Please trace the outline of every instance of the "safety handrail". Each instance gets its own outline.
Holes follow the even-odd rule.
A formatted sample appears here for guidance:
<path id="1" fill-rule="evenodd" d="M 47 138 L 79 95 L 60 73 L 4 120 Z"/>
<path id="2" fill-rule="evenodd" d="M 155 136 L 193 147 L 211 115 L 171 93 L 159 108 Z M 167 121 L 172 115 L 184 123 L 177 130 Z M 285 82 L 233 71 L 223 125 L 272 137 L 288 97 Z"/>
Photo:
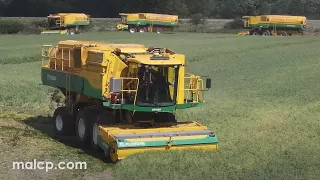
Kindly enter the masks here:
<path id="1" fill-rule="evenodd" d="M 52 45 L 44 45 L 42 46 L 41 55 L 42 67 L 46 66 L 45 65 L 45 62 L 43 61 L 47 60 L 48 62 L 47 64 L 51 63 L 50 62 L 50 57 L 49 53 L 52 48 Z"/>
<path id="2" fill-rule="evenodd" d="M 137 104 L 136 103 L 137 94 L 139 85 L 139 79 L 137 78 L 131 78 L 123 77 L 125 78 L 121 78 L 121 91 L 120 89 L 121 93 L 121 101 L 122 103 L 124 99 L 123 94 L 124 96 L 124 92 L 129 92 L 127 93 L 134 92 L 135 92 L 134 102 L 133 105 Z M 136 83 L 136 89 L 134 90 L 129 90 L 131 89 L 128 90 L 124 89 L 124 80 L 134 80 L 138 81 Z"/>
<path id="3" fill-rule="evenodd" d="M 205 91 L 204 87 L 204 83 L 203 79 L 199 76 L 192 75 L 190 74 L 186 74 L 192 76 L 188 77 L 183 77 L 179 78 L 179 82 L 182 78 L 184 82 L 186 79 L 190 79 L 189 82 L 188 87 L 190 88 L 185 88 L 181 89 L 180 87 L 179 91 L 187 91 L 187 93 L 185 101 L 187 103 L 188 99 L 189 101 L 189 96 L 191 92 L 192 101 L 195 103 L 200 102 L 198 101 L 203 101 L 204 97 L 204 91 Z M 200 96 L 200 92 L 201 92 L 202 98 Z"/>
<path id="4" fill-rule="evenodd" d="M 68 47 L 54 47 L 51 45 L 43 45 L 42 48 L 42 66 L 44 66 L 44 62 L 46 58 L 48 61 L 48 65 L 50 65 L 51 61 L 54 61 L 54 69 L 57 70 L 57 60 L 61 60 L 61 70 L 64 71 L 65 65 L 65 61 L 68 61 L 67 68 L 70 68 L 71 66 L 71 54 L 72 48 Z M 57 50 L 61 50 L 61 57 L 57 57 Z M 51 51 L 55 49 L 54 56 L 51 55 Z M 65 54 L 66 52 L 68 55 L 68 57 L 66 58 L 64 58 Z M 45 54 L 46 53 L 48 54 Z"/>

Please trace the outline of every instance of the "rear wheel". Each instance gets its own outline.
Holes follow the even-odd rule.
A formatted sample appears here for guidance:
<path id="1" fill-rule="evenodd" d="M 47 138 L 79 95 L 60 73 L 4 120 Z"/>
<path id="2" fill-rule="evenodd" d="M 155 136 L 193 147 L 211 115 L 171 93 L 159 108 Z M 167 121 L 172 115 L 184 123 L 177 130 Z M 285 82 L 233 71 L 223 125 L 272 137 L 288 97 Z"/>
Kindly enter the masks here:
<path id="1" fill-rule="evenodd" d="M 162 28 L 157 28 L 156 31 L 156 33 L 160 34 L 161 32 L 162 34 Z"/>
<path id="2" fill-rule="evenodd" d="M 271 34 L 269 30 L 267 30 L 263 32 L 262 35 L 265 36 L 270 36 Z"/>
<path id="3" fill-rule="evenodd" d="M 287 32 L 283 31 L 281 33 L 280 31 L 280 36 L 287 36 L 288 35 Z"/>
<path id="4" fill-rule="evenodd" d="M 54 135 L 58 136 L 62 136 L 71 135 L 72 133 L 72 125 L 73 121 L 72 120 L 72 116 L 68 115 L 67 111 L 66 111 L 65 107 L 60 107 L 56 109 L 53 116 L 53 123 L 54 131 Z"/>
<path id="5" fill-rule="evenodd" d="M 254 36 L 260 35 L 259 34 L 259 32 L 257 31 L 255 31 L 251 34 Z"/>
<path id="6" fill-rule="evenodd" d="M 143 33 L 147 30 L 144 28 L 140 28 L 139 31 L 141 33 Z"/>

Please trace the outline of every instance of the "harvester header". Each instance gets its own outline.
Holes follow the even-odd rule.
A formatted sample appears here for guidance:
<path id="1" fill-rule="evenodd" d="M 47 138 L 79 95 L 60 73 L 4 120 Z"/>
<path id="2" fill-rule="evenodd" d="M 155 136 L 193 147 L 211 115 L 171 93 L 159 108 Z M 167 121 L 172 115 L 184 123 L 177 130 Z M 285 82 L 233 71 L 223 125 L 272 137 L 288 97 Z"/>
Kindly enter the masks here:
<path id="1" fill-rule="evenodd" d="M 75 134 L 80 144 L 84 146 L 91 144 L 91 148 L 102 149 L 113 162 L 133 154 L 151 150 L 186 149 L 191 148 L 213 150 L 217 150 L 217 137 L 212 131 L 196 122 L 178 122 L 174 114 L 175 110 L 197 107 L 204 104 L 204 91 L 211 89 L 211 79 L 192 74 L 185 74 L 185 56 L 163 47 L 148 47 L 138 44 L 119 44 L 104 42 L 82 41 L 67 40 L 59 42 L 56 46 L 44 45 L 42 51 L 42 80 L 43 84 L 60 89 L 66 97 L 66 106 L 57 108 L 52 119 L 57 135 Z"/>

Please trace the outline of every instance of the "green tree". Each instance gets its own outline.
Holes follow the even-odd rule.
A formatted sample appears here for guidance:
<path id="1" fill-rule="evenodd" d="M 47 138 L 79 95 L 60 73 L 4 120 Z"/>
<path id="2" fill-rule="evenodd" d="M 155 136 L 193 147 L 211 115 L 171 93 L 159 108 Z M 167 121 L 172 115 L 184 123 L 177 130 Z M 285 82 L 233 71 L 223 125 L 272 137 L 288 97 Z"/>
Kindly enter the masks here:
<path id="1" fill-rule="evenodd" d="M 185 17 L 188 15 L 188 8 L 186 4 L 185 4 L 183 0 L 167 0 L 166 3 L 165 7 L 163 12 L 169 14 L 176 14 L 180 16 Z"/>
<path id="2" fill-rule="evenodd" d="M 264 15 L 272 13 L 271 12 L 272 7 L 271 6 L 269 3 L 264 1 L 264 2 L 261 3 L 258 10 L 259 10 L 258 14 L 260 15 Z"/>
<path id="3" fill-rule="evenodd" d="M 197 28 L 200 24 L 204 24 L 206 21 L 206 20 L 204 15 L 200 13 L 195 13 L 197 14 L 192 14 L 190 17 L 189 23 L 190 23 L 196 26 Z"/>

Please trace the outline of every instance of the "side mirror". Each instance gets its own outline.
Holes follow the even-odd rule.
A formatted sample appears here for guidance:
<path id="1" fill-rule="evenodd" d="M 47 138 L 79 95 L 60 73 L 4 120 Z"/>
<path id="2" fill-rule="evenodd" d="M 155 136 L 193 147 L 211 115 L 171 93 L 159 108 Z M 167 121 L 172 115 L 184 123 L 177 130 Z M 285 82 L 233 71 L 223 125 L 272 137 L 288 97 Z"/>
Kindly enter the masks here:
<path id="1" fill-rule="evenodd" d="M 209 89 L 211 88 L 211 78 L 207 78 L 206 81 L 206 88 Z"/>

